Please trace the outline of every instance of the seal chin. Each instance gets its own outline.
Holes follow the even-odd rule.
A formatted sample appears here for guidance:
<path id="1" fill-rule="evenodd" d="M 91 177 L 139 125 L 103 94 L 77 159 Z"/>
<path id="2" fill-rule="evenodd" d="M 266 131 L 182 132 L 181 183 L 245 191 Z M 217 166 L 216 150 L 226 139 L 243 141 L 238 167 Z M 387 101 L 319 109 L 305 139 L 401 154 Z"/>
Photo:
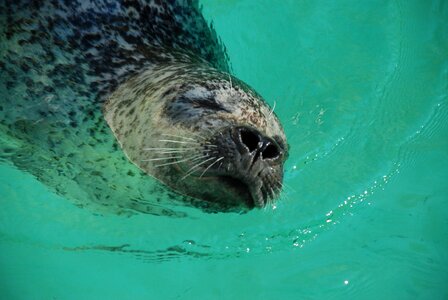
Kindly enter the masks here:
<path id="1" fill-rule="evenodd" d="M 260 208 L 266 206 L 269 196 L 263 196 L 262 189 L 263 183 L 261 178 L 242 178 L 234 177 L 230 175 L 222 175 L 216 178 L 218 179 L 220 185 L 225 186 L 229 189 L 233 190 L 235 195 L 234 197 L 235 199 L 239 198 L 248 208 L 258 207 Z M 273 197 L 276 195 L 269 195 Z"/>
<path id="2" fill-rule="evenodd" d="M 278 196 L 270 182 L 263 182 L 263 176 L 258 177 L 250 176 L 250 174 L 242 174 L 242 172 L 219 170 L 219 172 L 214 172 L 215 174 L 207 176 L 201 176 L 199 173 L 189 176 L 189 184 L 192 185 L 191 181 L 195 181 L 196 190 L 199 192 L 198 197 L 213 202 L 227 204 L 231 206 L 244 206 L 250 209 L 256 207 L 261 208 L 266 206 L 268 202 Z M 205 190 L 214 190 L 212 194 L 203 195 L 198 191 L 204 190 L 204 186 L 208 188 Z M 186 174 L 182 167 L 178 169 L 184 174 Z M 268 189 L 272 191 L 272 194 L 267 193 Z M 275 190 L 280 191 L 279 186 Z"/>
<path id="3" fill-rule="evenodd" d="M 218 181 L 223 185 L 229 187 L 235 191 L 235 198 L 240 198 L 240 199 L 248 208 L 252 208 L 258 206 L 257 204 L 259 203 L 259 199 L 254 198 L 254 194 L 252 193 L 251 189 L 248 184 L 241 180 L 230 176 L 224 176 L 226 175 L 217 177 Z"/>

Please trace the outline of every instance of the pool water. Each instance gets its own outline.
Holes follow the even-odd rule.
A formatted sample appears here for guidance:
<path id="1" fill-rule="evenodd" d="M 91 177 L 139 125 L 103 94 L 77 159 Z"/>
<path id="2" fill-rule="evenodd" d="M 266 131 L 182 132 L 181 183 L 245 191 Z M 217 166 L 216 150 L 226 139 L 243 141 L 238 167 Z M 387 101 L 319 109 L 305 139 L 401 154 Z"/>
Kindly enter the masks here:
<path id="1" fill-rule="evenodd" d="M 187 208 L 188 218 L 159 217 L 141 214 L 130 217 L 100 214 L 76 207 L 73 203 L 55 194 L 33 177 L 4 163 L 0 165 L 0 299 L 448 299 L 448 1 L 317 1 L 201 0 L 204 16 L 211 22 L 226 46 L 234 74 L 254 87 L 273 107 L 284 125 L 291 149 L 285 170 L 285 191 L 276 206 L 243 214 L 231 213 L 210 214 L 194 208 Z"/>

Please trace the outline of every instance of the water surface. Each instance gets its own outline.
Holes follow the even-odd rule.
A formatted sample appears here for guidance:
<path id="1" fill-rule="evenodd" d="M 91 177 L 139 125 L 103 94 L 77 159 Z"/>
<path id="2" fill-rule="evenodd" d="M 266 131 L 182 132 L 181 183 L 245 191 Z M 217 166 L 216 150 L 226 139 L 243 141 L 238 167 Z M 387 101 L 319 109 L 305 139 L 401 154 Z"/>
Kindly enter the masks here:
<path id="1" fill-rule="evenodd" d="M 56 195 L 30 175 L 17 170 L 7 164 L 0 165 L 0 275 L 0 291 L 4 299 L 344 299 L 448 299 L 448 214 L 446 206 L 448 190 L 448 9 L 447 1 L 244 1 L 202 0 L 204 16 L 210 20 L 226 46 L 234 74 L 249 83 L 272 105 L 285 126 L 291 149 L 285 172 L 285 192 L 276 206 L 243 214 L 209 214 L 193 208 L 186 208 L 189 218 L 175 218 L 140 215 L 129 217 L 100 214 L 74 206 L 70 201 Z"/>

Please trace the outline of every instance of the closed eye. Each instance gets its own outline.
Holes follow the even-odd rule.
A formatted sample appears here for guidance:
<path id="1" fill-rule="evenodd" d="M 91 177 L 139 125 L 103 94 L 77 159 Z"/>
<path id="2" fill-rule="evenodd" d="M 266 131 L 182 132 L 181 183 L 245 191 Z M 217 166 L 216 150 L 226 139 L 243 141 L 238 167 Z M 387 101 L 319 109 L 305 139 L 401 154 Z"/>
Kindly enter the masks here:
<path id="1" fill-rule="evenodd" d="M 231 111 L 226 108 L 221 104 L 217 102 L 214 98 L 210 97 L 206 98 L 192 99 L 190 101 L 195 108 L 199 108 L 216 111 L 224 111 L 230 113 Z"/>

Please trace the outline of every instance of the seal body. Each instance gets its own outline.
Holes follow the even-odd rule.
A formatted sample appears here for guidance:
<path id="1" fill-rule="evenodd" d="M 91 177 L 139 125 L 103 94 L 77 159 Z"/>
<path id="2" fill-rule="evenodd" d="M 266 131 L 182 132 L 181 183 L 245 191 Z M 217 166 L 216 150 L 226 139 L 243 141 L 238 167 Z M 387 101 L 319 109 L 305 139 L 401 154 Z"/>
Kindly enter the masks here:
<path id="1" fill-rule="evenodd" d="M 287 154 L 286 138 L 276 116 L 259 95 L 248 86 L 229 74 L 225 53 L 216 36 L 204 20 L 195 1 L 107 1 L 24 1 L 11 2 L 0 1 L 1 46 L 0 51 L 0 93 L 4 96 L 0 103 L 2 138 L 5 142 L 3 158 L 28 171 L 60 193 L 76 199 L 87 198 L 103 205 L 160 214 L 170 213 L 168 209 L 156 210 L 150 195 L 159 193 L 161 187 L 146 177 L 152 176 L 183 195 L 229 206 L 262 206 L 278 196 L 281 189 L 283 164 Z M 79 201 L 84 207 L 88 201 Z M 33 150 L 34 156 L 26 155 Z"/>

